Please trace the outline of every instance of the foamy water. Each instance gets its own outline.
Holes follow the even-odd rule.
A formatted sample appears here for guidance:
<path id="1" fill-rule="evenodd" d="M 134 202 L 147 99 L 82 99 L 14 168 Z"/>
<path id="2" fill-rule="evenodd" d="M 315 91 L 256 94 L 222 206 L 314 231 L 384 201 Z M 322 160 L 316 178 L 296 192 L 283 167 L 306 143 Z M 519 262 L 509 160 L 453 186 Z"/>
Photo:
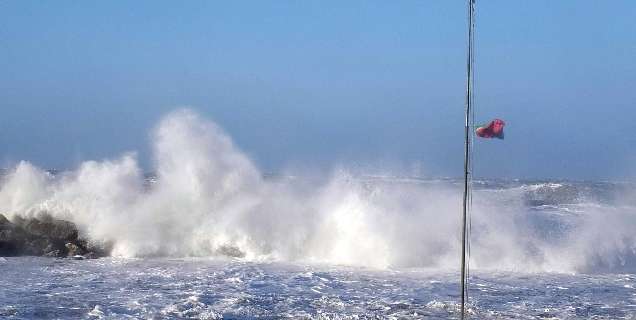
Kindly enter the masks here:
<path id="1" fill-rule="evenodd" d="M 123 259 L 109 258 L 81 261 L 40 258 L 7 258 L 0 266 L 3 275 L 0 279 L 0 317 L 12 319 L 52 318 L 125 319 L 283 319 L 458 319 L 458 273 L 415 269 L 374 270 L 354 267 L 276 263 L 258 263 L 235 260 L 203 259 Z M 475 271 L 471 279 L 469 313 L 473 319 L 632 319 L 636 314 L 636 276 L 625 274 L 578 274 Z"/>

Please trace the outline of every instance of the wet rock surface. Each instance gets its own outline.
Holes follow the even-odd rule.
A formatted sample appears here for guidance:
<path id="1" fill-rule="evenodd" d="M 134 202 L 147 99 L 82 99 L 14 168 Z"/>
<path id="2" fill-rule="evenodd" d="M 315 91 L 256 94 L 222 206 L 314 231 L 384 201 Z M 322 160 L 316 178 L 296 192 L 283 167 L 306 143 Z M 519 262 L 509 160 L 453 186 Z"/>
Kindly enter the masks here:
<path id="1" fill-rule="evenodd" d="M 36 218 L 27 218 L 17 217 L 12 220 L 7 219 L 4 215 L 0 214 L 0 256 L 35 256 L 58 257 L 67 257 L 82 256 L 88 258 L 96 258 L 108 255 L 108 246 L 92 243 L 80 236 L 77 228 L 73 223 L 63 220 L 55 219 L 45 214 L 41 215 Z"/>

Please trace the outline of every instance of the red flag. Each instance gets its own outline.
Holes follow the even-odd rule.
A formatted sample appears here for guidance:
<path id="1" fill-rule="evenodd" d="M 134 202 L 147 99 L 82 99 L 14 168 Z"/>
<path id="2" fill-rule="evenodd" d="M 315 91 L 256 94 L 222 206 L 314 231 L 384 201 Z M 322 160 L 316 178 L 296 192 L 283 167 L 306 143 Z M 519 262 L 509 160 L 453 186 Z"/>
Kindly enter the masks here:
<path id="1" fill-rule="evenodd" d="M 492 120 L 487 126 L 485 125 L 478 127 L 475 132 L 478 137 L 487 138 L 495 138 L 504 139 L 504 131 L 503 131 L 505 124 L 504 120 L 497 119 Z"/>

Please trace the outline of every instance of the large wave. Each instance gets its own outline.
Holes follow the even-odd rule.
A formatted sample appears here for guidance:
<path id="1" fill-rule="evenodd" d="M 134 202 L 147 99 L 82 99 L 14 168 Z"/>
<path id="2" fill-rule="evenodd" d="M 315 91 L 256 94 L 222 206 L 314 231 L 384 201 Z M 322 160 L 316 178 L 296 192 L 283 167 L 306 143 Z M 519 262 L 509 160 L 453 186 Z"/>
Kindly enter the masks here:
<path id="1" fill-rule="evenodd" d="M 190 110 L 179 110 L 164 117 L 153 132 L 155 181 L 149 186 L 133 152 L 115 159 L 82 163 L 76 170 L 53 175 L 24 161 L 15 166 L 3 179 L 0 191 L 0 212 L 12 219 L 17 216 L 34 217 L 43 213 L 74 222 L 88 239 L 112 243 L 112 255 L 128 257 L 166 256 L 206 256 L 227 255 L 249 260 L 299 261 L 376 267 L 423 267 L 455 269 L 459 266 L 459 236 L 460 190 L 451 184 L 387 183 L 358 179 L 339 169 L 321 183 L 311 179 L 280 177 L 266 177 L 217 125 L 200 117 Z M 636 219 L 631 211 L 618 209 L 587 215 L 561 229 L 558 237 L 542 231 L 555 229 L 548 219 L 539 228 L 525 211 L 523 192 L 511 189 L 504 192 L 479 192 L 475 197 L 473 215 L 471 257 L 472 267 L 487 269 L 566 272 L 604 270 L 622 270 L 635 267 L 636 237 Z"/>

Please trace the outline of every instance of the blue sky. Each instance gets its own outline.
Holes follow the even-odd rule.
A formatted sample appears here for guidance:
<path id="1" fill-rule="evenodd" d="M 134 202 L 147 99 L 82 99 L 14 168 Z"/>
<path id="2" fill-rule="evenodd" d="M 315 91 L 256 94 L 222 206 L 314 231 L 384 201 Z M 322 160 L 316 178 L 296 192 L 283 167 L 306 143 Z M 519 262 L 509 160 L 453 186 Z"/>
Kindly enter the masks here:
<path id="1" fill-rule="evenodd" d="M 420 173 L 433 176 L 460 176 L 462 171 L 466 20 L 465 1 L 189 1 L 182 3 L 163 1 L 1 1 L 0 12 L 0 161 L 6 166 L 24 158 L 44 167 L 70 168 L 84 160 L 110 158 L 128 150 L 137 150 L 144 165 L 149 166 L 149 132 L 161 115 L 180 106 L 189 106 L 220 124 L 265 171 L 278 172 L 288 167 L 327 168 L 340 165 L 373 171 L 422 169 Z M 505 141 L 478 141 L 476 148 L 476 175 L 486 177 L 617 179 L 636 176 L 635 128 L 636 108 L 636 1 L 518 1 L 490 0 L 477 2 L 476 114 L 479 122 L 498 116 L 508 122 Z"/>

